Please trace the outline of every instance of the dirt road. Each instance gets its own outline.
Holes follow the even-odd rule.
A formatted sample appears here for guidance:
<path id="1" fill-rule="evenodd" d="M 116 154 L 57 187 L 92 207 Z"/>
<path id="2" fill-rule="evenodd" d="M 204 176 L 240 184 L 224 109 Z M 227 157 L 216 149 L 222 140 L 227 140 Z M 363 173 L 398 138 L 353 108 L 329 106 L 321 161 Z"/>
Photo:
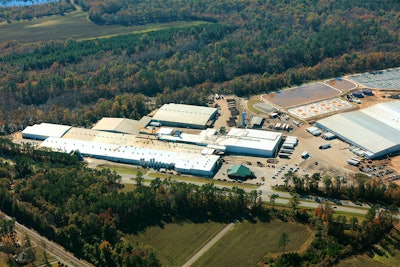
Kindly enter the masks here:
<path id="1" fill-rule="evenodd" d="M 188 267 L 195 263 L 199 258 L 203 255 L 212 247 L 226 234 L 231 230 L 232 230 L 235 224 L 236 223 L 230 223 L 215 236 L 207 243 L 195 254 L 182 266 L 184 267 Z"/>

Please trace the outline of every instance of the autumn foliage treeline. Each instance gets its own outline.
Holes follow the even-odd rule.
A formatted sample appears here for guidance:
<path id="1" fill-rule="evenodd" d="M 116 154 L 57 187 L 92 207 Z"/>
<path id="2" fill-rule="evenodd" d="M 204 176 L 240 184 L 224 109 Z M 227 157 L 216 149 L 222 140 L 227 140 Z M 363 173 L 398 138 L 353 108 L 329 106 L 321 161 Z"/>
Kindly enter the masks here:
<path id="1" fill-rule="evenodd" d="M 56 241 L 79 257 L 83 257 L 97 266 L 160 266 L 154 250 L 142 245 L 132 244 L 123 237 L 127 234 L 145 230 L 148 226 L 180 221 L 206 222 L 210 220 L 229 222 L 240 217 L 249 209 L 256 209 L 261 207 L 260 193 L 255 191 L 250 194 L 239 188 L 227 189 L 220 189 L 210 183 L 200 187 L 191 184 L 157 179 L 153 180 L 149 186 L 143 186 L 141 175 L 138 175 L 136 189 L 129 192 L 121 192 L 120 177 L 109 170 L 96 170 L 85 167 L 75 156 L 62 153 L 35 150 L 28 144 L 22 146 L 16 145 L 7 139 L 0 139 L 0 209 L 49 238 Z M 14 190 L 9 190 L 11 181 Z M 10 161 L 3 160 L 6 156 Z"/>
<path id="2" fill-rule="evenodd" d="M 58 15 L 70 12 L 75 10 L 75 6 L 68 0 L 61 0 L 56 2 L 51 2 L 47 4 L 41 4 L 37 5 L 37 4 L 26 6 L 4 7 L 0 7 L 0 23 L 5 21 L 11 24 L 13 20 L 25 20 L 53 15 Z M 36 3 L 33 0 L 32 3 Z"/>
<path id="3" fill-rule="evenodd" d="M 371 208 L 368 212 L 365 219 L 361 221 L 355 217 L 349 219 L 343 215 L 334 216 L 334 208 L 327 202 L 318 207 L 315 211 L 314 215 L 309 217 L 309 222 L 316 232 L 315 237 L 309 247 L 304 253 L 292 252 L 280 255 L 277 259 L 266 259 L 266 263 L 270 263 L 272 267 L 287 266 L 332 266 L 337 264 L 342 260 L 351 256 L 369 252 L 381 253 L 375 244 L 383 244 L 388 247 L 392 245 L 398 246 L 398 240 L 392 236 L 398 237 L 399 232 L 393 228 L 393 223 L 397 220 L 393 211 Z M 297 210 L 297 216 L 304 214 Z"/>
<path id="4" fill-rule="evenodd" d="M 211 184 L 200 186 L 167 180 L 155 179 L 146 187 L 140 174 L 136 177 L 136 188 L 130 191 L 121 191 L 120 177 L 116 173 L 109 170 L 96 170 L 88 168 L 80 162 L 76 156 L 62 153 L 35 150 L 28 144 L 19 146 L 6 139 L 0 138 L 0 209 L 49 238 L 61 244 L 76 255 L 90 261 L 96 266 L 160 266 L 156 251 L 147 245 L 129 241 L 128 235 L 144 231 L 147 227 L 174 222 L 206 222 L 210 220 L 229 223 L 236 219 L 263 220 L 278 219 L 301 222 L 309 225 L 317 235 L 306 252 L 285 254 L 278 258 L 266 259 L 277 266 L 307 266 L 318 264 L 322 266 L 329 266 L 351 255 L 364 252 L 372 247 L 378 242 L 391 230 L 396 231 L 391 227 L 396 220 L 394 210 L 370 209 L 365 219 L 361 222 L 356 218 L 349 219 L 342 215 L 334 217 L 334 210 L 328 202 L 311 212 L 294 206 L 290 209 L 268 209 L 262 205 L 259 192 L 246 193 L 240 188 L 221 189 Z"/>
<path id="5" fill-rule="evenodd" d="M 129 1 L 89 1 L 81 0 L 75 2 L 104 23 L 111 24 L 125 24 L 124 19 L 136 20 L 138 16 L 145 17 L 142 22 L 149 23 L 147 17 L 158 17 L 167 16 L 169 20 L 179 20 L 184 18 L 172 13 L 189 14 L 202 19 L 210 18 L 215 22 L 187 28 L 173 29 L 80 42 L 69 39 L 63 42 L 54 41 L 26 45 L 11 41 L 0 44 L 0 113 L 1 133 L 7 133 L 21 129 L 30 124 L 42 121 L 88 126 L 104 115 L 100 106 L 106 103 L 117 108 L 120 104 L 119 96 L 137 99 L 145 109 L 125 108 L 124 116 L 140 117 L 155 105 L 170 102 L 193 104 L 204 104 L 209 93 L 232 93 L 242 96 L 268 92 L 312 80 L 335 77 L 341 75 L 400 66 L 399 35 L 400 2 L 396 1 L 367 1 L 363 0 L 347 1 L 324 1 L 308 0 L 286 1 L 269 0 L 265 1 L 137 1 L 133 4 Z"/>

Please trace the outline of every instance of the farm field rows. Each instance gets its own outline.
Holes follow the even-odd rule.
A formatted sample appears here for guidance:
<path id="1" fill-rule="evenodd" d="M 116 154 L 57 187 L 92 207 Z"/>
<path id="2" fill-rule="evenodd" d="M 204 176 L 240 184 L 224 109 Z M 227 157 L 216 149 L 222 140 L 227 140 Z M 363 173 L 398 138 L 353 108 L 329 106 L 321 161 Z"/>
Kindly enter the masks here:
<path id="1" fill-rule="evenodd" d="M 144 245 L 148 245 L 156 249 L 159 258 L 163 266 L 180 266 L 194 254 L 199 249 L 227 225 L 226 224 L 214 222 L 200 223 L 183 222 L 182 224 L 172 223 L 159 226 L 148 227 L 145 231 L 136 235 L 132 235 L 127 239 L 132 239 L 134 241 Z"/>
<path id="2" fill-rule="evenodd" d="M 98 25 L 89 21 L 85 12 L 79 11 L 75 11 L 61 16 L 52 16 L 30 20 L 14 21 L 10 24 L 4 23 L 0 24 L 0 30 L 2 34 L 0 36 L 0 43 L 13 40 L 24 43 L 41 41 L 58 40 L 66 40 L 69 38 L 80 40 L 98 38 L 105 38 L 117 35 L 133 33 L 140 33 L 159 30 L 176 27 L 185 27 L 207 23 L 202 21 L 179 21 L 166 23 L 139 25 L 141 26 Z"/>
<path id="3" fill-rule="evenodd" d="M 296 251 L 307 245 L 311 239 L 311 233 L 306 226 L 298 224 L 284 222 L 276 220 L 269 222 L 254 222 L 245 221 L 237 223 L 232 231 L 225 236 L 213 247 L 194 264 L 194 266 L 255 266 L 265 255 L 279 253 L 283 250 L 278 245 L 279 236 L 285 231 L 288 235 L 290 240 L 286 249 L 288 251 Z M 149 245 L 157 250 L 157 255 L 161 260 L 163 266 L 180 266 L 200 249 L 214 236 L 226 226 L 226 224 L 213 222 L 203 223 L 197 223 L 185 222 L 181 224 L 172 223 L 159 226 L 154 226 L 136 235 L 132 235 L 128 238 L 143 245 Z"/>
<path id="4" fill-rule="evenodd" d="M 301 249 L 304 244 L 307 244 L 311 236 L 311 232 L 305 226 L 298 224 L 284 222 L 277 220 L 266 223 L 262 222 L 253 223 L 246 221 L 237 224 L 233 230 L 225 236 L 212 248 L 193 265 L 196 266 L 230 266 L 234 267 L 255 266 L 260 262 L 263 257 L 268 254 L 281 253 L 282 251 L 278 244 L 279 237 L 284 232 L 286 232 L 290 240 L 287 245 L 286 251 L 296 251 Z"/>

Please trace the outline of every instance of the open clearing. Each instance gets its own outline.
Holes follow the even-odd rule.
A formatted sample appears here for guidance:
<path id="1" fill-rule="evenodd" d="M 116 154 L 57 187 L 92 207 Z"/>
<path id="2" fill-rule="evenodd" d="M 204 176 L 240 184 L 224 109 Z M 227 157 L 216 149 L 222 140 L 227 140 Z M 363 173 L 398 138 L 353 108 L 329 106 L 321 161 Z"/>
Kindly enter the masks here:
<path id="1" fill-rule="evenodd" d="M 162 227 L 158 226 L 150 227 L 144 232 L 137 235 L 132 235 L 127 238 L 145 245 L 149 245 L 157 250 L 157 257 L 161 260 L 162 266 L 180 266 L 186 262 L 191 256 L 226 226 L 226 224 L 214 222 L 202 223 L 197 224 L 188 222 L 181 223 L 183 224 L 172 223 L 163 225 Z"/>
<path id="2" fill-rule="evenodd" d="M 360 255 L 362 256 L 357 256 L 344 260 L 337 265 L 335 266 L 340 267 L 380 267 L 387 266 L 387 265 L 377 262 L 366 256 Z"/>
<path id="3" fill-rule="evenodd" d="M 253 223 L 245 221 L 237 224 L 231 232 L 226 235 L 212 248 L 192 266 L 207 266 L 211 267 L 224 266 L 238 267 L 251 266 L 256 266 L 266 254 L 273 253 L 281 253 L 283 248 L 279 248 L 278 242 L 280 235 L 284 232 L 288 233 L 289 241 L 285 251 L 293 251 L 300 250 L 302 246 L 309 243 L 307 241 L 311 238 L 311 233 L 306 226 L 300 224 L 288 223 L 276 220 L 268 223 L 261 222 Z"/>
<path id="4" fill-rule="evenodd" d="M 153 24 L 149 24 L 137 26 L 103 25 L 97 25 L 88 20 L 87 13 L 80 11 L 75 11 L 61 16 L 52 16 L 30 20 L 14 21 L 10 24 L 4 23 L 0 23 L 0 43 L 7 41 L 15 40 L 24 43 L 40 41 L 59 40 L 65 40 L 69 38 L 80 40 L 86 39 L 110 37 L 117 35 L 133 33 L 140 33 L 165 29 L 170 28 L 185 27 L 207 23 L 203 21 L 179 21 L 167 23 Z"/>

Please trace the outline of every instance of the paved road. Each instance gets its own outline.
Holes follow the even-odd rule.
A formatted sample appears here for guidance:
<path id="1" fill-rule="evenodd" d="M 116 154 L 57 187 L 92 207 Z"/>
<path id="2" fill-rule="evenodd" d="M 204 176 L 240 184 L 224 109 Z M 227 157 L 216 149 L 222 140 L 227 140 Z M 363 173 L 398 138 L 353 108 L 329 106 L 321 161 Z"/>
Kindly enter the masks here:
<path id="1" fill-rule="evenodd" d="M 278 192 L 273 190 L 271 186 L 266 184 L 260 187 L 256 190 L 261 192 L 261 197 L 264 202 L 269 202 L 271 194 L 278 194 L 280 198 L 277 198 L 275 202 L 278 204 L 288 204 L 288 202 L 291 197 L 290 193 L 284 192 Z M 343 205 L 336 205 L 332 203 L 332 207 L 336 207 L 335 210 L 339 210 L 341 211 L 362 214 L 366 214 L 370 207 L 364 203 L 361 207 L 349 201 L 342 201 Z M 134 184 L 137 182 L 131 178 L 135 178 L 134 175 L 118 173 L 121 177 L 121 182 L 128 184 Z M 316 208 L 321 204 L 310 199 L 306 201 L 300 201 L 300 206 L 308 208 Z M 189 182 L 199 186 L 203 185 L 210 182 L 210 180 L 205 180 L 205 182 Z M 143 178 L 150 180 L 155 179 L 155 178 L 145 175 L 144 174 Z M 224 186 L 216 184 L 215 186 L 221 188 L 226 187 L 230 186 Z M 255 190 L 253 189 L 247 189 L 243 189 L 248 192 Z M 187 182 L 189 181 L 182 181 L 183 182 Z M 234 184 L 232 187 L 236 185 Z"/>
<path id="2" fill-rule="evenodd" d="M 69 266 L 82 267 L 93 267 L 93 265 L 85 261 L 81 260 L 77 258 L 71 253 L 66 251 L 63 247 L 58 244 L 47 239 L 36 232 L 17 222 L 15 222 L 15 228 L 18 233 L 23 234 L 28 234 L 31 240 L 39 246 L 43 247 L 45 244 L 46 252 L 55 257 L 56 259 Z M 11 220 L 12 218 L 8 216 L 1 212 L 0 213 L 7 219 Z"/>
<path id="3" fill-rule="evenodd" d="M 181 267 L 188 267 L 195 263 L 199 258 L 203 255 L 212 247 L 225 235 L 231 230 L 232 230 L 235 224 L 234 223 L 230 223 L 215 236 L 207 243 L 195 254 Z"/>

